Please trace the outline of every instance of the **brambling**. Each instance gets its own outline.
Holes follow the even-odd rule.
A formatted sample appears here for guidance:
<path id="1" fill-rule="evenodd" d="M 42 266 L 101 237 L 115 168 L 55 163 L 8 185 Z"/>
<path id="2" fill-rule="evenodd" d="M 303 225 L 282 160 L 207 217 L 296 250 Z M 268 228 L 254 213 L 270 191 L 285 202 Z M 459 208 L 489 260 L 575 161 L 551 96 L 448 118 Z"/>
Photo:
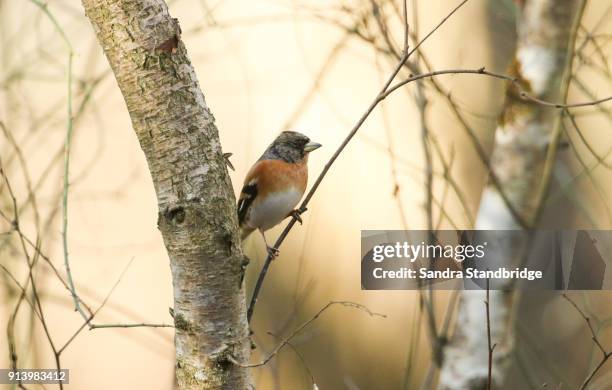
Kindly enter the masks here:
<path id="1" fill-rule="evenodd" d="M 292 131 L 283 131 L 268 147 L 262 155 L 247 173 L 237 206 L 238 216 L 242 238 L 244 239 L 255 230 L 260 230 L 269 254 L 274 257 L 279 253 L 268 245 L 264 232 L 280 223 L 284 219 L 293 215 L 300 222 L 299 214 L 295 208 L 305 192 L 308 177 L 307 162 L 309 153 L 322 146 L 312 141 L 306 136 L 300 133 Z"/>

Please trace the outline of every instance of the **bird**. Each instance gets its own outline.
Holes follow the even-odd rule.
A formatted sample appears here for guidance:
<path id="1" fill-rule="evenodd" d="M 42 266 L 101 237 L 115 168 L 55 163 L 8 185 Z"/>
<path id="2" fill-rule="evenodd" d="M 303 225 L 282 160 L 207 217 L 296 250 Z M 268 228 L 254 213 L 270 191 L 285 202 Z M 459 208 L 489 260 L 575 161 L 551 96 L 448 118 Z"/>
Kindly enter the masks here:
<path id="1" fill-rule="evenodd" d="M 264 232 L 275 226 L 289 216 L 294 216 L 301 223 L 300 213 L 295 208 L 305 192 L 308 176 L 307 164 L 309 153 L 321 147 L 319 143 L 313 142 L 305 135 L 295 131 L 282 131 L 268 147 L 247 173 L 237 204 L 237 211 L 242 240 L 246 239 L 253 231 L 257 230 L 261 233 L 269 255 L 275 258 L 279 251 L 268 245 Z"/>

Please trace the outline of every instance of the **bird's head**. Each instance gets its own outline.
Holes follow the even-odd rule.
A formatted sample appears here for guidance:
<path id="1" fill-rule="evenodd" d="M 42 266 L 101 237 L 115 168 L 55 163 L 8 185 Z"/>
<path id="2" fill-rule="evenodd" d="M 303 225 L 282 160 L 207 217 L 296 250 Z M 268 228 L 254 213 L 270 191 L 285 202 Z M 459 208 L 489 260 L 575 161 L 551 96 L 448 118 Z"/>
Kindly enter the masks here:
<path id="1" fill-rule="evenodd" d="M 322 146 L 321 144 L 312 141 L 306 136 L 298 132 L 292 131 L 283 131 L 270 145 L 260 159 L 278 159 L 293 163 L 302 161 L 311 152 Z"/>

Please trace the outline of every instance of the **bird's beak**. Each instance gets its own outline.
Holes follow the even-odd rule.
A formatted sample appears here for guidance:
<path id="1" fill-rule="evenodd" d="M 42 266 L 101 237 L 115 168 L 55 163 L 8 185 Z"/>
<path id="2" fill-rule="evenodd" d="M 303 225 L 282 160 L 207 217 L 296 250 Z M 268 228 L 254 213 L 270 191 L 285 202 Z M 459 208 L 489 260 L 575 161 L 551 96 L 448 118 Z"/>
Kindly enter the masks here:
<path id="1" fill-rule="evenodd" d="M 315 150 L 321 147 L 322 145 L 318 143 L 314 142 L 308 142 L 304 147 L 304 151 L 306 152 L 310 152 Z"/>

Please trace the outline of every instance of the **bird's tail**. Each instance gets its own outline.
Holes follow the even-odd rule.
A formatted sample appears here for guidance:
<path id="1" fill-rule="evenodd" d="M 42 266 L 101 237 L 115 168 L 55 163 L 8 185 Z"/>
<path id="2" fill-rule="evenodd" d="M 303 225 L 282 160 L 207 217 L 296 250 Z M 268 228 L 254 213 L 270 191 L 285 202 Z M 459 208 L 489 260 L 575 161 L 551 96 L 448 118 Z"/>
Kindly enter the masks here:
<path id="1" fill-rule="evenodd" d="M 244 240 L 252 233 L 255 229 L 247 227 L 248 226 L 240 226 L 241 232 L 241 239 Z"/>

